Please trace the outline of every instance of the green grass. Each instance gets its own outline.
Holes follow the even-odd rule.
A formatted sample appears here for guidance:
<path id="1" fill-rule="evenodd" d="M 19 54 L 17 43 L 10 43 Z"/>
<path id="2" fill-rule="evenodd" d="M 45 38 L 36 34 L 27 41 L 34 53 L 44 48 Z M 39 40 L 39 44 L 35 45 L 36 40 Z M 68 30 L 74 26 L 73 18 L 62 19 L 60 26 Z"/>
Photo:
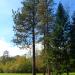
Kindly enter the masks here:
<path id="1" fill-rule="evenodd" d="M 18 73 L 0 73 L 0 75 L 30 75 L 32 74 L 28 74 L 24 73 L 26 74 Z"/>
<path id="2" fill-rule="evenodd" d="M 0 73 L 0 75 L 33 75 L 30 73 Z M 36 74 L 39 75 L 44 75 L 42 74 Z"/>
<path id="3" fill-rule="evenodd" d="M 0 75 L 33 75 L 30 73 L 23 73 L 25 74 L 19 73 L 0 73 Z M 75 75 L 75 73 L 70 73 L 70 75 Z M 39 75 L 44 75 L 42 73 L 40 74 L 36 74 Z M 66 75 L 66 73 L 65 73 L 61 75 Z"/>
<path id="4" fill-rule="evenodd" d="M 68 75 L 75 75 L 75 73 L 71 73 Z M 66 73 L 62 74 L 65 75 L 66 75 Z"/>

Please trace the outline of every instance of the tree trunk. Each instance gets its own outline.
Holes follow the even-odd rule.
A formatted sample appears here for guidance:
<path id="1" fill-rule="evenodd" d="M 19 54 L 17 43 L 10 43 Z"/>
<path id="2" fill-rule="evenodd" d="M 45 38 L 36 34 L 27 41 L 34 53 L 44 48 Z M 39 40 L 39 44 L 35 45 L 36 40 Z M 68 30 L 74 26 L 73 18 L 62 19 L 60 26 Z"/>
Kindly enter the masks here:
<path id="1" fill-rule="evenodd" d="M 33 0 L 33 23 L 32 34 L 33 46 L 33 60 L 32 67 L 32 71 L 33 75 L 36 75 L 35 66 L 35 0 Z"/>
<path id="2" fill-rule="evenodd" d="M 33 75 L 36 75 L 35 70 L 35 37 L 34 28 L 33 30 L 33 60 L 32 71 Z"/>
<path id="3" fill-rule="evenodd" d="M 69 62 L 69 56 L 66 50 L 66 57 L 65 55 L 66 61 L 66 74 L 69 75 L 69 66 L 68 68 Z"/>
<path id="4" fill-rule="evenodd" d="M 46 73 L 44 69 L 43 75 L 46 75 L 44 74 Z"/>
<path id="5" fill-rule="evenodd" d="M 51 75 L 51 73 L 49 65 L 48 66 L 48 75 Z"/>
<path id="6" fill-rule="evenodd" d="M 69 75 L 69 71 L 67 69 L 67 75 Z"/>

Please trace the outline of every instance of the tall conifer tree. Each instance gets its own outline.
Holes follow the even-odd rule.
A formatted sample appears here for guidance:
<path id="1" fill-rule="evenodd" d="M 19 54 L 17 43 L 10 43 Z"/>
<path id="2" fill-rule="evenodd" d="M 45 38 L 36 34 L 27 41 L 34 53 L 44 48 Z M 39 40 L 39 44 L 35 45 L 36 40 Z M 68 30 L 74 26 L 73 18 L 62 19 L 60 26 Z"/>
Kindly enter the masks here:
<path id="1" fill-rule="evenodd" d="M 13 12 L 13 19 L 15 24 L 14 27 L 15 37 L 13 41 L 15 41 L 13 42 L 20 46 L 21 44 L 22 47 L 26 47 L 24 46 L 27 45 L 32 44 L 33 46 L 32 45 L 33 49 L 33 68 L 32 69 L 33 75 L 37 74 L 34 72 L 36 72 L 35 69 L 36 71 L 35 64 L 35 34 L 36 22 L 37 24 L 36 19 L 36 8 L 38 1 L 39 0 L 24 0 L 22 3 L 23 6 L 22 6 L 21 10 L 16 11 L 18 12 Z"/>
<path id="2" fill-rule="evenodd" d="M 52 61 L 52 57 L 51 46 L 51 39 L 50 41 L 52 31 L 53 27 L 52 29 L 53 26 L 52 21 L 53 23 L 53 19 L 52 10 L 53 0 L 40 0 L 38 6 L 38 11 L 37 11 L 39 18 L 38 16 L 39 21 L 38 24 L 39 32 L 42 37 L 43 38 L 39 38 L 43 40 L 42 41 L 44 46 L 44 50 L 43 50 L 45 55 L 46 52 L 46 57 L 47 55 L 46 60 L 46 61 L 48 68 L 48 74 L 50 75 L 50 68 L 51 66 L 50 65 Z"/>
<path id="3" fill-rule="evenodd" d="M 74 59 L 75 57 L 75 11 L 72 17 L 72 23 L 71 36 L 71 54 Z"/>
<path id="4" fill-rule="evenodd" d="M 63 62 L 62 64 L 63 59 L 63 55 L 65 47 L 64 43 L 65 45 L 64 36 L 64 27 L 67 25 L 68 21 L 68 15 L 65 10 L 62 4 L 63 3 L 59 3 L 56 15 L 56 19 L 54 31 L 54 45 L 56 49 L 54 55 L 55 53 L 56 61 L 56 65 L 57 71 L 61 74 L 62 66 Z"/>

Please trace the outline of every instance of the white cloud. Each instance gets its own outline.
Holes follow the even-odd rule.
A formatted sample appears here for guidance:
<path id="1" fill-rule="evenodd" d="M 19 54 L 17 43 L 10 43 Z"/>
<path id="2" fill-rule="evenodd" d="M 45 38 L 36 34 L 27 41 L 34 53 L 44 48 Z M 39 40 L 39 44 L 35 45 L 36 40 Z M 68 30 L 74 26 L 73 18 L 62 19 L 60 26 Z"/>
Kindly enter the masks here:
<path id="1" fill-rule="evenodd" d="M 0 39 L 0 56 L 2 56 L 4 51 L 6 50 L 9 51 L 9 55 L 12 56 L 20 55 L 29 54 L 30 50 L 31 50 L 32 50 L 32 46 L 30 45 L 29 47 L 31 48 L 26 49 L 28 48 L 22 49 L 21 49 L 16 46 L 11 45 L 11 43 L 8 43 L 3 40 L 3 39 Z M 36 50 L 41 50 L 43 46 L 42 45 L 41 43 L 37 43 L 36 46 Z M 32 52 L 33 51 L 31 51 L 31 52 Z"/>
<path id="2" fill-rule="evenodd" d="M 11 56 L 20 55 L 26 54 L 28 51 L 25 49 L 21 49 L 21 50 L 17 47 L 16 46 L 12 46 L 12 45 L 6 42 L 2 39 L 0 39 L 0 56 L 2 56 L 4 51 L 6 50 L 9 51 L 9 55 Z"/>

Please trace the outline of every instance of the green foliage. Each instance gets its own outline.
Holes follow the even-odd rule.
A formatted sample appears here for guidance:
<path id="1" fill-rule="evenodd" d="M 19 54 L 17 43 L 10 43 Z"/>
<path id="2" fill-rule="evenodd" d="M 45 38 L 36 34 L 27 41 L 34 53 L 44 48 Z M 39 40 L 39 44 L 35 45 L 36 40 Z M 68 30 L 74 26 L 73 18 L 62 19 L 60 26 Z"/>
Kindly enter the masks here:
<path id="1" fill-rule="evenodd" d="M 19 10 L 18 11 L 13 11 L 13 20 L 15 25 L 14 26 L 13 29 L 14 29 L 15 36 L 13 40 L 14 43 L 16 43 L 18 45 L 22 46 L 22 47 L 25 47 L 25 45 L 28 45 L 32 43 L 32 36 L 33 36 L 33 31 L 32 31 L 34 27 L 37 24 L 34 25 L 33 18 L 35 15 L 36 14 L 36 11 L 34 11 L 33 7 L 34 7 L 34 2 L 32 0 L 24 0 L 24 1 L 22 1 L 22 4 L 23 5 L 22 8 Z M 36 0 L 36 2 L 38 1 Z M 36 8 L 35 9 L 36 9 Z M 34 13 L 35 13 L 35 14 Z M 33 15 L 34 14 L 34 15 Z M 36 19 L 36 18 L 35 19 Z"/>
<path id="2" fill-rule="evenodd" d="M 63 30 L 65 25 L 67 24 L 68 20 L 68 15 L 63 6 L 62 3 L 59 3 L 56 15 L 56 19 L 54 33 L 55 41 L 55 45 L 59 47 L 60 47 L 61 44 L 64 38 L 63 37 Z"/>
<path id="3" fill-rule="evenodd" d="M 28 73 L 32 71 L 32 64 L 30 60 L 23 56 L 17 56 L 15 57 L 11 58 L 13 57 L 9 58 L 12 60 L 5 61 L 6 63 L 4 65 L 3 61 L 0 61 L 0 72 L 9 73 L 13 73 L 11 72 L 16 73 L 23 73 L 28 72 Z M 3 60 L 4 60 L 4 59 L 3 58 Z"/>
<path id="4" fill-rule="evenodd" d="M 39 40 L 41 39 L 42 43 L 43 41 L 44 48 L 42 52 L 42 56 L 41 56 L 43 60 L 43 63 L 45 64 L 43 64 L 45 68 L 45 72 L 47 68 L 47 65 L 50 65 L 48 66 L 51 70 L 51 63 L 53 58 L 52 53 L 52 47 L 51 49 L 52 39 L 51 41 L 52 37 L 51 38 L 52 34 L 51 36 L 52 31 L 50 31 L 54 29 L 52 28 L 53 26 L 53 13 L 52 12 L 53 0 L 40 0 L 38 4 L 38 11 L 37 12 L 39 21 L 38 24 L 37 28 L 39 33 L 39 35 L 43 37 L 42 38 L 40 37 Z"/>
<path id="5" fill-rule="evenodd" d="M 54 52 L 55 58 L 55 67 L 58 73 L 59 71 L 60 73 L 65 71 L 68 72 L 69 58 L 68 51 L 67 50 L 69 49 L 69 45 L 68 40 L 67 40 L 63 39 L 66 37 L 66 39 L 68 39 L 68 37 L 64 36 L 65 35 L 63 34 L 68 35 L 63 32 L 65 32 L 65 26 L 69 25 L 69 18 L 68 14 L 64 8 L 62 4 L 63 3 L 59 3 L 57 11 L 56 16 L 55 28 L 53 33 L 54 43 L 55 48 Z M 66 44 L 66 42 L 67 42 L 67 43 Z"/>
<path id="6" fill-rule="evenodd" d="M 1 59 L 0 57 L 0 73 L 31 73 L 32 71 L 32 60 L 31 62 L 32 58 L 30 57 L 31 58 L 27 58 L 24 56 L 16 56 L 14 57 L 9 57 L 10 60 L 5 61 L 5 63 L 3 63 L 5 59 Z M 46 65 L 45 60 L 44 62 L 44 57 L 46 56 L 39 55 L 37 56 L 36 57 L 36 71 L 37 73 L 41 73 L 45 71 Z M 7 59 L 8 59 L 8 58 L 7 57 Z"/>
<path id="7" fill-rule="evenodd" d="M 72 27 L 70 35 L 71 34 L 70 38 L 71 36 L 71 43 L 70 41 L 71 45 L 70 47 L 71 51 L 71 57 L 75 59 L 75 11 L 72 17 Z"/>

